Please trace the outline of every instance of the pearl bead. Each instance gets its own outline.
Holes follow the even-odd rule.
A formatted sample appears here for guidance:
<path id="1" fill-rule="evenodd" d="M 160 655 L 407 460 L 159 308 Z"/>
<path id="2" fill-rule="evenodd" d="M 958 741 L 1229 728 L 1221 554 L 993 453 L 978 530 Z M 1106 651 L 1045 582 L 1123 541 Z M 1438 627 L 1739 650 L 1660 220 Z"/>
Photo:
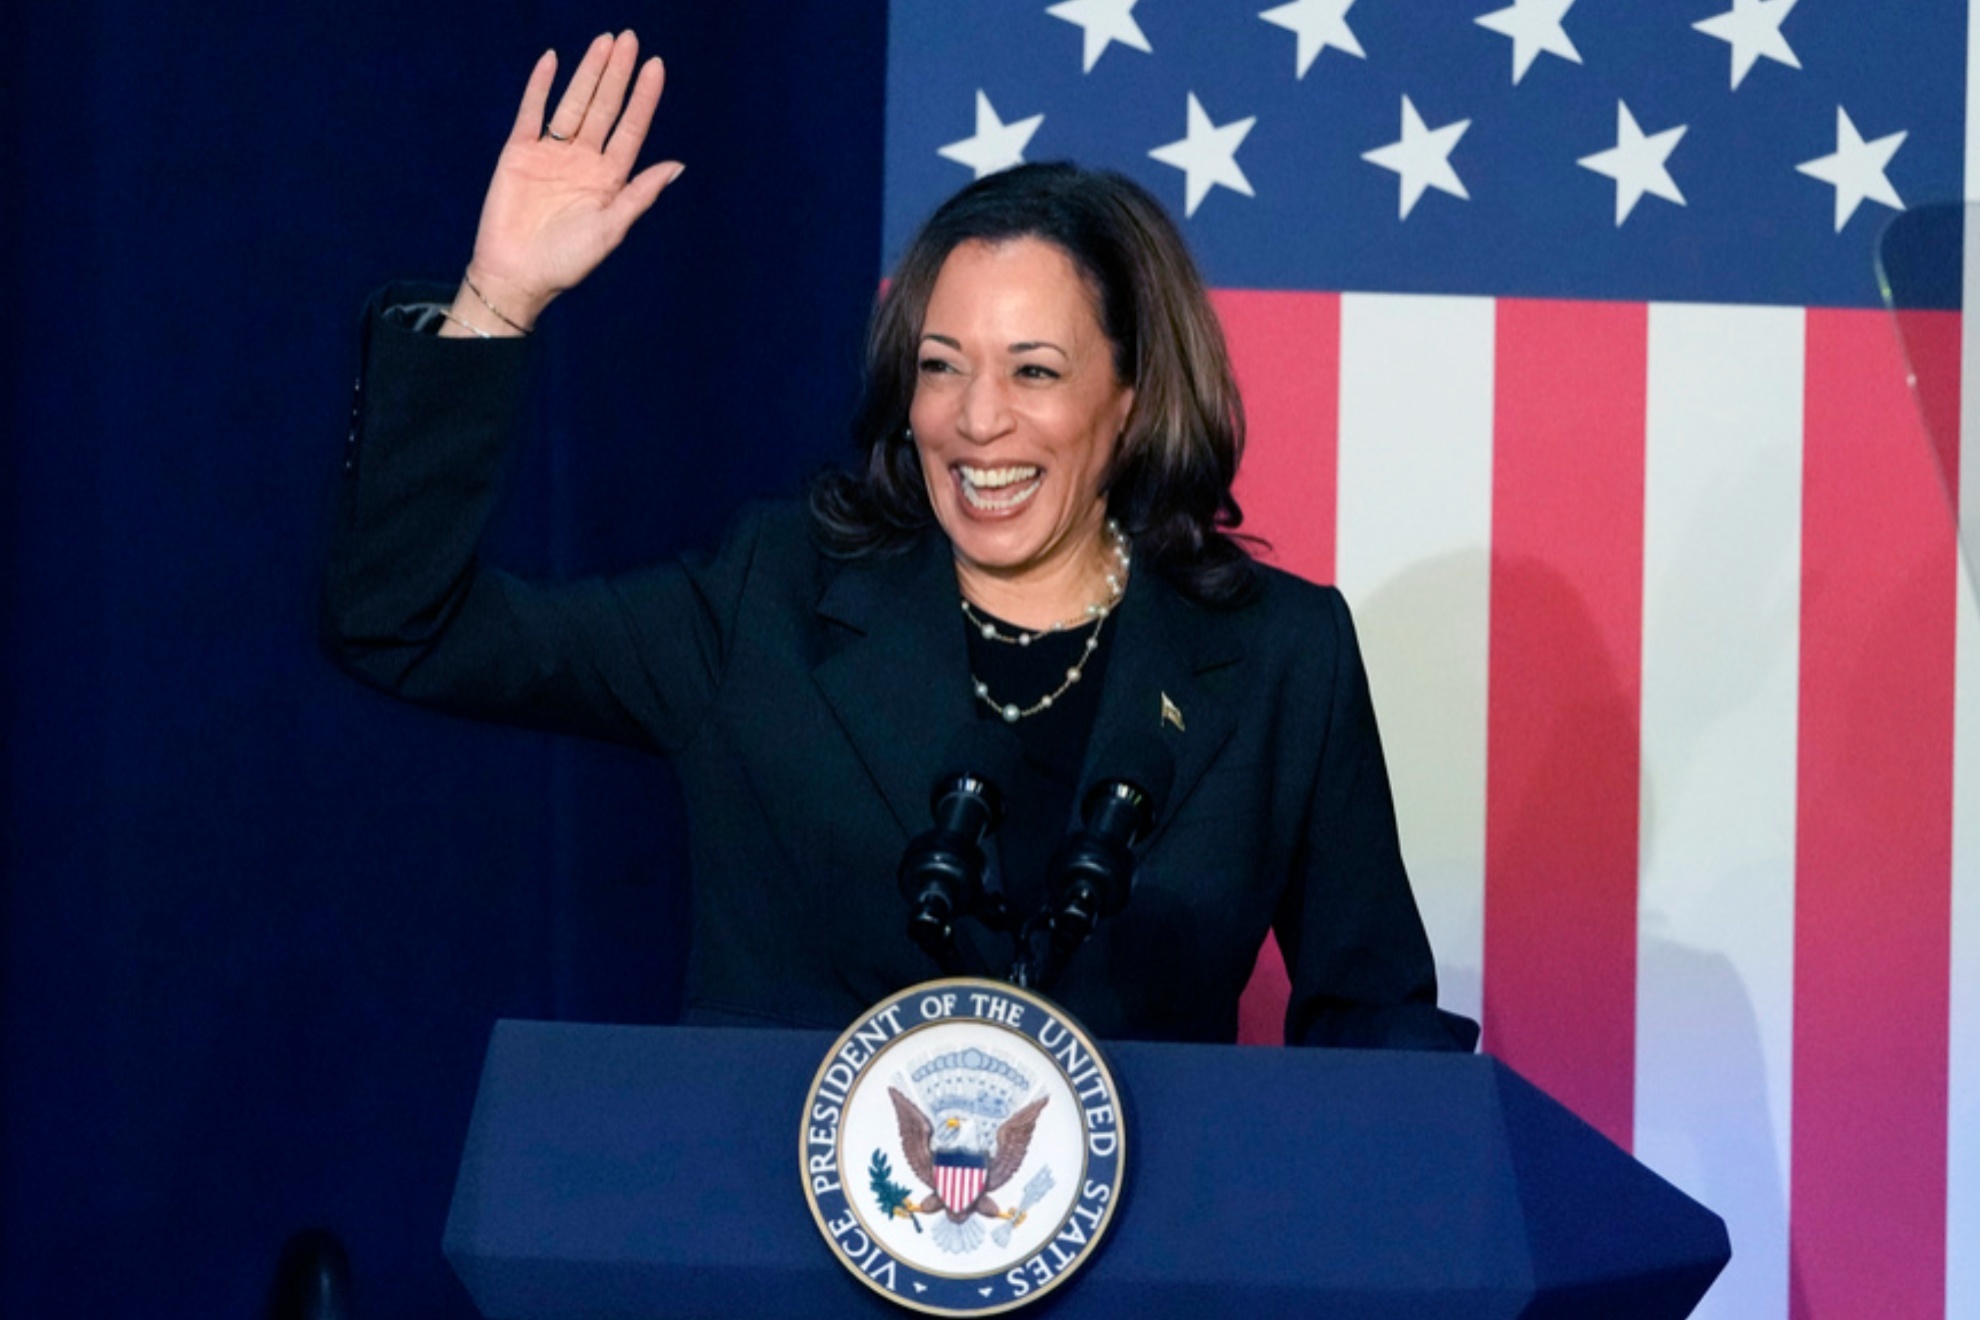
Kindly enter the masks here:
<path id="1" fill-rule="evenodd" d="M 1099 647 L 1101 631 L 1111 612 L 1124 598 L 1130 559 L 1128 538 L 1111 518 L 1106 525 L 1113 542 L 1112 550 L 1120 571 L 1103 570 L 1107 591 L 1106 599 L 1088 604 L 1080 615 L 1056 621 L 1036 631 L 1013 629 L 1006 634 L 993 622 L 977 614 L 966 599 L 960 604 L 971 626 L 977 627 L 983 639 L 1027 648 L 1041 637 L 1091 628 L 1075 665 L 1064 671 L 1064 683 L 1054 692 L 1045 694 L 1027 710 L 1015 703 L 997 703 L 986 683 L 971 674 L 974 695 L 1006 722 L 1014 724 L 1027 716 L 1054 708 L 1056 701 L 1083 678 L 1083 670 Z"/>

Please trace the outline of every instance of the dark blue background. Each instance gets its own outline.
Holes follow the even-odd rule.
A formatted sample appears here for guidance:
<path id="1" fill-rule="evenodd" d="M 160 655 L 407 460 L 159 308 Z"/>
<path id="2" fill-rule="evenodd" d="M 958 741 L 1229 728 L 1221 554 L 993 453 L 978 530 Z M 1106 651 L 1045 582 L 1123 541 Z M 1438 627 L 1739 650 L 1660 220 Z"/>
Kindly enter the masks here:
<path id="1" fill-rule="evenodd" d="M 712 537 L 742 497 L 788 491 L 844 443 L 861 330 L 880 264 L 884 0 L 776 5 L 439 3 L 170 6 L 105 0 L 17 6 L 0 51 L 0 118 L 12 177 L 0 196 L 9 353 L 0 470 L 0 664 L 6 675 L 0 1070 L 0 1313 L 9 1316 L 253 1316 L 284 1236 L 306 1223 L 328 1224 L 349 1241 L 367 1316 L 471 1314 L 438 1249 L 447 1199 L 489 1023 L 503 1015 L 653 1021 L 674 1011 L 680 959 L 681 812 L 664 767 L 643 758 L 415 713 L 355 688 L 317 656 L 312 578 L 347 415 L 357 310 L 369 289 L 394 276 L 456 277 L 468 253 L 481 191 L 533 56 L 553 44 L 572 61 L 595 31 L 631 23 L 671 65 L 654 148 L 691 168 L 598 278 L 551 310 L 538 341 L 538 424 L 496 539 L 511 566 L 558 573 L 621 568 Z"/>

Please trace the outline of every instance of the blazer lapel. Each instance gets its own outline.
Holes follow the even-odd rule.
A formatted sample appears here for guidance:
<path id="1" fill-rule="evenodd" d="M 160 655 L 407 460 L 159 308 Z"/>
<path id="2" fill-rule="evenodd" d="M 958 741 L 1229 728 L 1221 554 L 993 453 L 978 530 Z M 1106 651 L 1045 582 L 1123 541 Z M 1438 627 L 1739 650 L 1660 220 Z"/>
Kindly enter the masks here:
<path id="1" fill-rule="evenodd" d="M 1220 693 L 1204 683 L 1204 675 L 1241 661 L 1243 652 L 1238 626 L 1230 616 L 1190 605 L 1170 585 L 1145 572 L 1131 579 L 1129 591 L 1108 625 L 1115 629 L 1102 698 L 1080 780 L 1083 789 L 1111 769 L 1102 762 L 1115 738 L 1134 730 L 1156 733 L 1175 755 L 1175 777 L 1166 806 L 1150 840 L 1156 840 L 1231 735 L 1236 723 L 1236 704 L 1227 684 Z"/>
<path id="2" fill-rule="evenodd" d="M 818 604 L 817 613 L 829 623 L 826 655 L 813 669 L 814 680 L 905 833 L 916 834 L 930 825 L 929 794 L 940 758 L 954 730 L 974 717 L 965 638 L 958 619 L 957 590 L 946 538 L 929 533 L 915 547 L 897 558 L 848 565 L 837 574 Z"/>

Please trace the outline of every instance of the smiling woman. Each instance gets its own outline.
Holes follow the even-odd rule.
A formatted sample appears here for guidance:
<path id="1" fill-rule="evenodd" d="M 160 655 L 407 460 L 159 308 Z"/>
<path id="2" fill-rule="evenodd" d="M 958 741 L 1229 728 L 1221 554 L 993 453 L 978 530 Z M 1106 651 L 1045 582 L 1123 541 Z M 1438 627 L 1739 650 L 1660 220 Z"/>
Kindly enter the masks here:
<path id="1" fill-rule="evenodd" d="M 437 707 L 628 743 L 673 757 L 690 805 L 694 883 L 689 1022 L 837 1027 L 938 968 L 907 936 L 894 874 L 957 731 L 981 721 L 1013 726 L 1020 749 L 984 883 L 1021 915 L 1037 907 L 1084 790 L 1118 771 L 1111 750 L 1159 736 L 1174 773 L 1166 812 L 1139 845 L 1133 899 L 1101 925 L 1054 990 L 1096 1036 L 1231 1041 L 1239 997 L 1267 932 L 1276 929 L 1292 980 L 1287 1039 L 1306 1043 L 1470 1049 L 1476 1027 L 1437 1010 L 1430 954 L 1402 865 L 1381 751 L 1351 623 L 1338 593 L 1255 564 L 1232 537 L 1243 419 L 1217 323 L 1178 230 L 1147 193 L 1121 176 L 1064 165 L 1023 166 L 979 181 L 940 208 L 911 246 L 874 315 L 854 465 L 816 481 L 808 500 L 748 511 L 718 552 L 606 581 L 528 584 L 479 563 L 478 548 L 519 411 L 529 332 L 555 295 L 588 275 L 677 174 L 671 162 L 632 172 L 662 89 L 658 62 L 640 66 L 631 34 L 596 41 L 551 111 L 552 58 L 539 62 L 489 188 L 472 260 L 457 288 L 388 287 L 367 311 L 362 379 L 325 584 L 325 645 L 351 674 L 399 696 Z M 1011 965 L 1002 935 L 966 920 L 958 931 L 961 972 L 996 975 Z"/>

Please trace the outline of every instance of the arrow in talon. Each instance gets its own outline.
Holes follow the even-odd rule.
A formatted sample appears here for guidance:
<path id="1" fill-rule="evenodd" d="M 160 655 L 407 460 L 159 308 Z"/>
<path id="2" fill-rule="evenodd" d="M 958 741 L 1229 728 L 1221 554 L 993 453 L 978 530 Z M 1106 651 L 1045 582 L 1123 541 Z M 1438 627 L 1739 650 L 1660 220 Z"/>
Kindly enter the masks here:
<path id="1" fill-rule="evenodd" d="M 1027 1212 L 1046 1196 L 1054 1187 L 1055 1183 L 1049 1167 L 1044 1167 L 1028 1182 L 1017 1210 L 1020 1215 Z M 993 1230 L 993 1239 L 1000 1248 L 1008 1246 L 1015 1226 L 1014 1221 L 1006 1221 Z"/>

